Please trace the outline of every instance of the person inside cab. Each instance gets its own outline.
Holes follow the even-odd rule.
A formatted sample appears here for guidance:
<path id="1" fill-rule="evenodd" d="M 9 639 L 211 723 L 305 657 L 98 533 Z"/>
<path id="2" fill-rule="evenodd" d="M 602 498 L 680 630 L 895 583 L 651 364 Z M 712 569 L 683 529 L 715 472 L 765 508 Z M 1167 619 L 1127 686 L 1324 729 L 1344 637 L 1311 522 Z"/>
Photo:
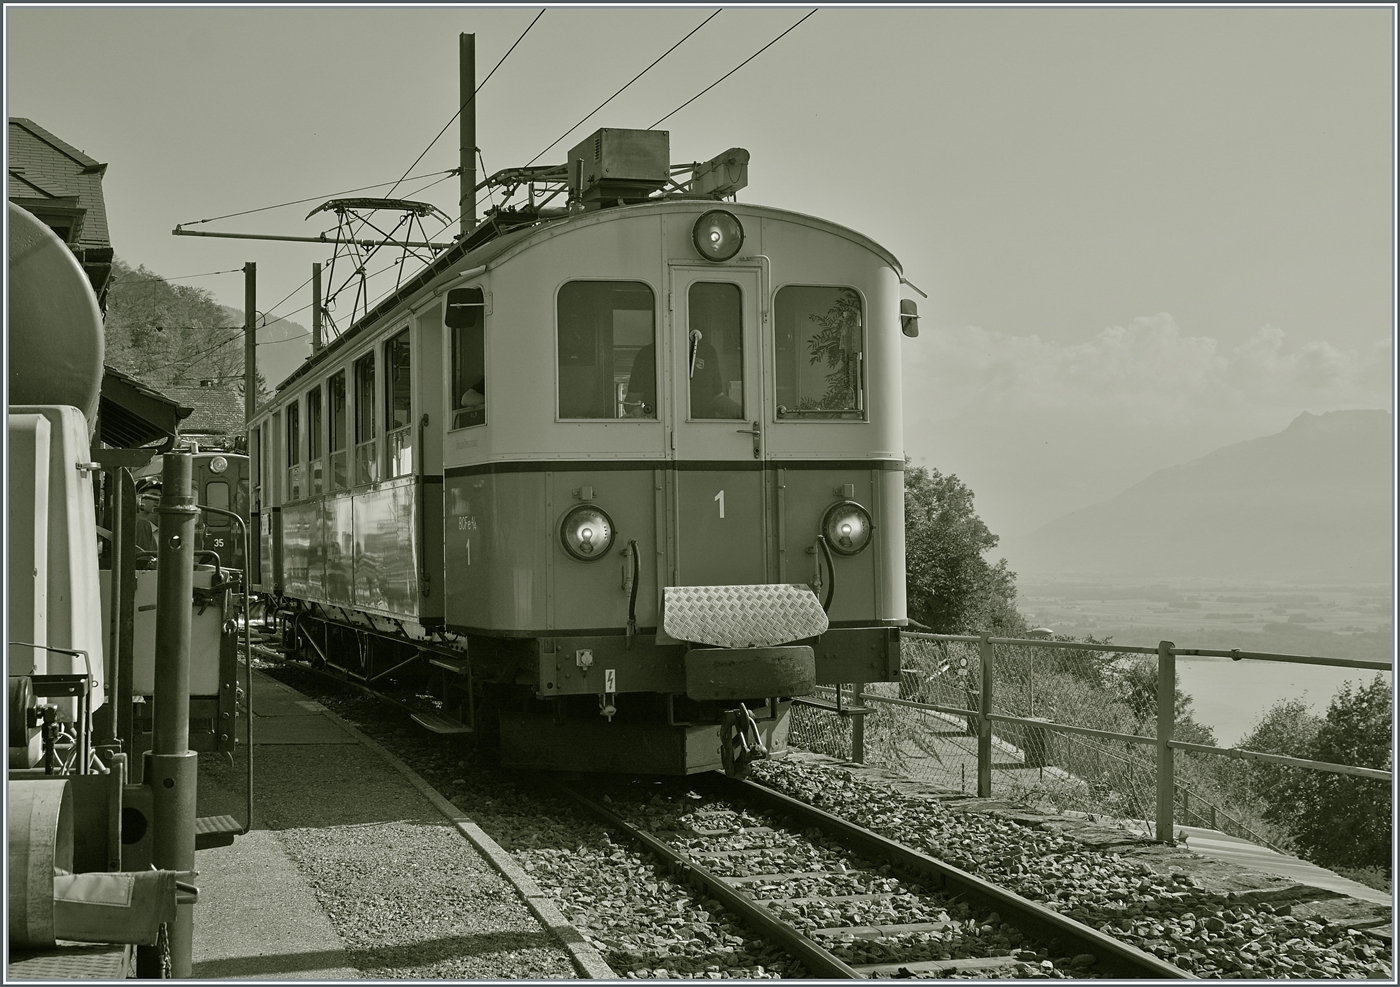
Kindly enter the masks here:
<path id="1" fill-rule="evenodd" d="M 157 512 L 162 492 L 161 486 L 156 482 L 145 486 L 137 493 L 136 546 L 139 551 L 156 553 L 158 549 L 159 518 Z"/>
<path id="2" fill-rule="evenodd" d="M 691 419 L 738 419 L 742 417 L 742 406 L 727 394 L 718 356 L 714 347 L 696 330 L 692 334 L 689 355 L 689 398 Z M 655 349 L 652 344 L 647 344 L 638 351 L 634 360 L 627 387 L 626 405 L 629 417 L 656 417 L 656 403 Z"/>

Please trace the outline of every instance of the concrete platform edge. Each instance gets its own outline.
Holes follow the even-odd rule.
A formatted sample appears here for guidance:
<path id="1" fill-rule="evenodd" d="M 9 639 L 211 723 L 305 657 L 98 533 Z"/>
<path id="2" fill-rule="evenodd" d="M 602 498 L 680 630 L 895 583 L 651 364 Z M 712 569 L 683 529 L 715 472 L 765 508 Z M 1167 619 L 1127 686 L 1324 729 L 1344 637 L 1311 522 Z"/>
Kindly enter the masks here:
<path id="1" fill-rule="evenodd" d="M 555 937 L 567 952 L 581 976 L 590 979 L 617 980 L 619 976 L 587 942 L 514 859 L 469 817 L 437 792 L 408 765 L 345 720 L 329 710 L 322 708 L 321 713 L 380 757 L 408 780 L 412 786 L 455 826 L 459 833 L 481 853 L 499 873 L 517 889 L 528 909 Z"/>

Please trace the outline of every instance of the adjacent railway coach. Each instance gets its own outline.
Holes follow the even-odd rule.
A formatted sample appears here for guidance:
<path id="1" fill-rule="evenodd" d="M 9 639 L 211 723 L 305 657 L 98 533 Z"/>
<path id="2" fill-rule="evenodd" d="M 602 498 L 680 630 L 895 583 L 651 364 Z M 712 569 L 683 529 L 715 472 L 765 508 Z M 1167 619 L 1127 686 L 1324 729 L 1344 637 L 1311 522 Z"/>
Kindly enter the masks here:
<path id="1" fill-rule="evenodd" d="M 504 764 L 551 769 L 684 773 L 722 767 L 739 773 L 747 760 L 785 742 L 790 702 L 819 683 L 897 681 L 900 627 L 905 625 L 900 265 L 886 249 L 850 229 L 795 212 L 726 200 L 746 176 L 748 153 L 736 148 L 674 180 L 665 132 L 602 130 L 573 150 L 567 169 L 510 172 L 516 183 L 562 177 L 567 208 L 499 210 L 319 352 L 283 383 L 249 428 L 257 585 L 284 612 L 297 653 L 369 683 L 431 676 L 443 707 L 417 719 L 438 732 L 498 732 Z"/>

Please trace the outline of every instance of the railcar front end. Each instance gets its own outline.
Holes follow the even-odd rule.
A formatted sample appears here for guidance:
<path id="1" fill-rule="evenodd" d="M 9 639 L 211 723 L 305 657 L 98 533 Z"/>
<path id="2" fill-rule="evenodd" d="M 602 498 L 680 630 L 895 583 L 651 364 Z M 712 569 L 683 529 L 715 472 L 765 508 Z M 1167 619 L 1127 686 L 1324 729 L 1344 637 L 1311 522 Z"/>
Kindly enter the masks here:
<path id="1" fill-rule="evenodd" d="M 294 618 L 299 649 L 370 683 L 421 673 L 437 678 L 444 708 L 420 721 L 445 733 L 498 729 L 503 764 L 530 768 L 680 774 L 717 768 L 739 771 L 756 752 L 785 745 L 790 701 L 821 683 L 897 681 L 900 627 L 905 624 L 899 267 L 886 251 L 855 232 L 794 212 L 691 196 L 589 208 L 450 251 L 289 379 L 250 432 L 254 499 L 264 537 L 255 572 Z"/>

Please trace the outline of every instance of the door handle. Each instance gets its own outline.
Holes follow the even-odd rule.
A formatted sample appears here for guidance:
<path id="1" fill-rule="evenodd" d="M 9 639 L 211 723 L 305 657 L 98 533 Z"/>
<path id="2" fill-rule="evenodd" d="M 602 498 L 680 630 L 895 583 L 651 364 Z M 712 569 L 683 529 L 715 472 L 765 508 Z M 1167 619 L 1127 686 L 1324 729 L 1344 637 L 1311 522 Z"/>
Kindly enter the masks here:
<path id="1" fill-rule="evenodd" d="M 737 434 L 751 434 L 753 437 L 753 452 L 754 458 L 760 458 L 760 443 L 762 434 L 759 421 L 754 421 L 751 428 L 735 430 Z"/>

